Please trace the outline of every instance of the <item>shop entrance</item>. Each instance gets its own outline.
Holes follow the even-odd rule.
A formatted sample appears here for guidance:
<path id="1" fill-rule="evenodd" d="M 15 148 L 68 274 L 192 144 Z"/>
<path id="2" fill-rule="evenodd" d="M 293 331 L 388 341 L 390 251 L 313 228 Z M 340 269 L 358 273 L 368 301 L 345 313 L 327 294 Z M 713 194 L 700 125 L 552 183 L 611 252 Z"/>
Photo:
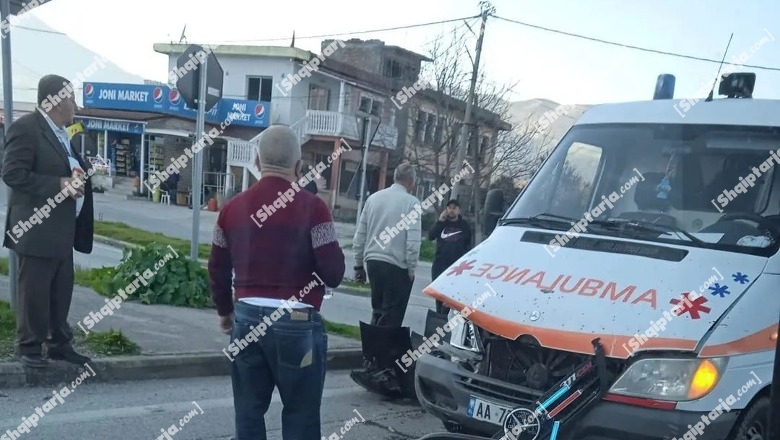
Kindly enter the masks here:
<path id="1" fill-rule="evenodd" d="M 91 135 L 96 135 L 97 141 L 97 153 L 109 164 L 111 176 L 130 177 L 130 178 L 139 176 L 141 171 L 141 144 L 146 125 L 140 122 L 95 118 L 78 118 L 82 124 L 86 132 Z"/>

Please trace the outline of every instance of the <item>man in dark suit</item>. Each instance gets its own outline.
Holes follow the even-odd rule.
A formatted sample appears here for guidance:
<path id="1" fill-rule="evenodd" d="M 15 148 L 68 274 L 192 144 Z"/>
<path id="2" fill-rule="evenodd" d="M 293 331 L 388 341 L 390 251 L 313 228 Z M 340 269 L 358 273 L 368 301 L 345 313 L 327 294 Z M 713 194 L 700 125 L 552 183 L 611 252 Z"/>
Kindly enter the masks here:
<path id="1" fill-rule="evenodd" d="M 38 106 L 35 111 L 20 118 L 9 127 L 3 161 L 3 180 L 12 191 L 8 204 L 5 235 L 3 245 L 17 253 L 19 261 L 17 315 L 17 352 L 22 362 L 29 367 L 40 368 L 47 366 L 48 362 L 42 355 L 42 346 L 46 343 L 48 359 L 65 361 L 81 365 L 91 359 L 76 352 L 72 346 L 73 334 L 67 321 L 73 292 L 74 274 L 73 250 L 91 254 L 93 243 L 93 211 L 92 188 L 89 180 L 81 184 L 72 178 L 74 169 L 81 168 L 86 176 L 90 175 L 90 164 L 82 159 L 75 148 L 71 147 L 66 127 L 72 123 L 77 107 L 72 84 L 64 78 L 56 75 L 47 75 L 40 79 L 38 86 Z"/>

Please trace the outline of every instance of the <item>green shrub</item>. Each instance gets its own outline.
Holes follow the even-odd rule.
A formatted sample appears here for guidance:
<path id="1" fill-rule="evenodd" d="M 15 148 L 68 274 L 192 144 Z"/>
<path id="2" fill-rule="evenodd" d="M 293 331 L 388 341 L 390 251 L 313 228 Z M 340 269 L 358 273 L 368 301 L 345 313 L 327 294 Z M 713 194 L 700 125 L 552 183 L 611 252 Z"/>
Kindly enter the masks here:
<path id="1" fill-rule="evenodd" d="M 433 261 L 435 254 L 435 242 L 424 239 L 421 243 L 420 256 L 420 261 L 431 262 Z"/>
<path id="2" fill-rule="evenodd" d="M 14 351 L 14 346 L 16 335 L 16 318 L 15 313 L 10 309 L 10 303 L 0 300 L 0 358 L 12 355 Z"/>
<path id="3" fill-rule="evenodd" d="M 104 332 L 98 332 L 94 331 L 89 333 L 84 339 L 84 345 L 93 353 L 106 356 L 134 355 L 140 353 L 140 347 L 125 336 L 121 331 L 117 331 L 112 328 L 108 331 Z"/>
<path id="4" fill-rule="evenodd" d="M 125 249 L 122 263 L 115 268 L 106 267 L 94 270 L 90 281 L 93 289 L 104 296 L 116 296 L 121 288 L 127 294 L 128 298 L 137 299 L 146 304 L 163 304 L 192 307 L 209 307 L 211 302 L 207 270 L 197 262 L 190 260 L 187 255 L 179 253 L 177 257 L 169 247 L 157 243 L 141 248 Z M 139 277 L 146 283 L 135 282 Z M 155 274 L 155 264 L 159 267 Z"/>

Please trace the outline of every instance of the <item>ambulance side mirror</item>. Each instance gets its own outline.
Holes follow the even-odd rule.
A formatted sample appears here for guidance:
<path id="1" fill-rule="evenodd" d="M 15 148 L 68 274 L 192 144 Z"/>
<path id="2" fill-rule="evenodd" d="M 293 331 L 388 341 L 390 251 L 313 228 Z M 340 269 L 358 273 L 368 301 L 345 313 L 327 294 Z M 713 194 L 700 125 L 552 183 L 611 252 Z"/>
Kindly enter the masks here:
<path id="1" fill-rule="evenodd" d="M 495 228 L 499 219 L 500 219 L 504 212 L 504 193 L 502 189 L 495 188 L 488 191 L 485 202 L 483 214 L 483 232 L 485 236 L 489 236 Z"/>

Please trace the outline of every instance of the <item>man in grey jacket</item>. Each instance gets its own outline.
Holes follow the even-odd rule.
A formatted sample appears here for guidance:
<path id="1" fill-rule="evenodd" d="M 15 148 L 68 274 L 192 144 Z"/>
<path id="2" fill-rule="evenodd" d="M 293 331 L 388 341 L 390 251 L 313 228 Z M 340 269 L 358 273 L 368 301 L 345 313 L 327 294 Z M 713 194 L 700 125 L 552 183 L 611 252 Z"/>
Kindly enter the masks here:
<path id="1" fill-rule="evenodd" d="M 365 281 L 367 274 L 371 289 L 372 313 L 371 325 L 387 327 L 401 327 L 411 293 L 416 268 L 418 264 L 421 240 L 421 217 L 415 207 L 421 203 L 416 197 L 410 194 L 415 186 L 416 172 L 410 164 L 402 163 L 394 172 L 394 184 L 388 188 L 377 192 L 368 197 L 364 206 L 353 241 L 356 280 Z"/>

